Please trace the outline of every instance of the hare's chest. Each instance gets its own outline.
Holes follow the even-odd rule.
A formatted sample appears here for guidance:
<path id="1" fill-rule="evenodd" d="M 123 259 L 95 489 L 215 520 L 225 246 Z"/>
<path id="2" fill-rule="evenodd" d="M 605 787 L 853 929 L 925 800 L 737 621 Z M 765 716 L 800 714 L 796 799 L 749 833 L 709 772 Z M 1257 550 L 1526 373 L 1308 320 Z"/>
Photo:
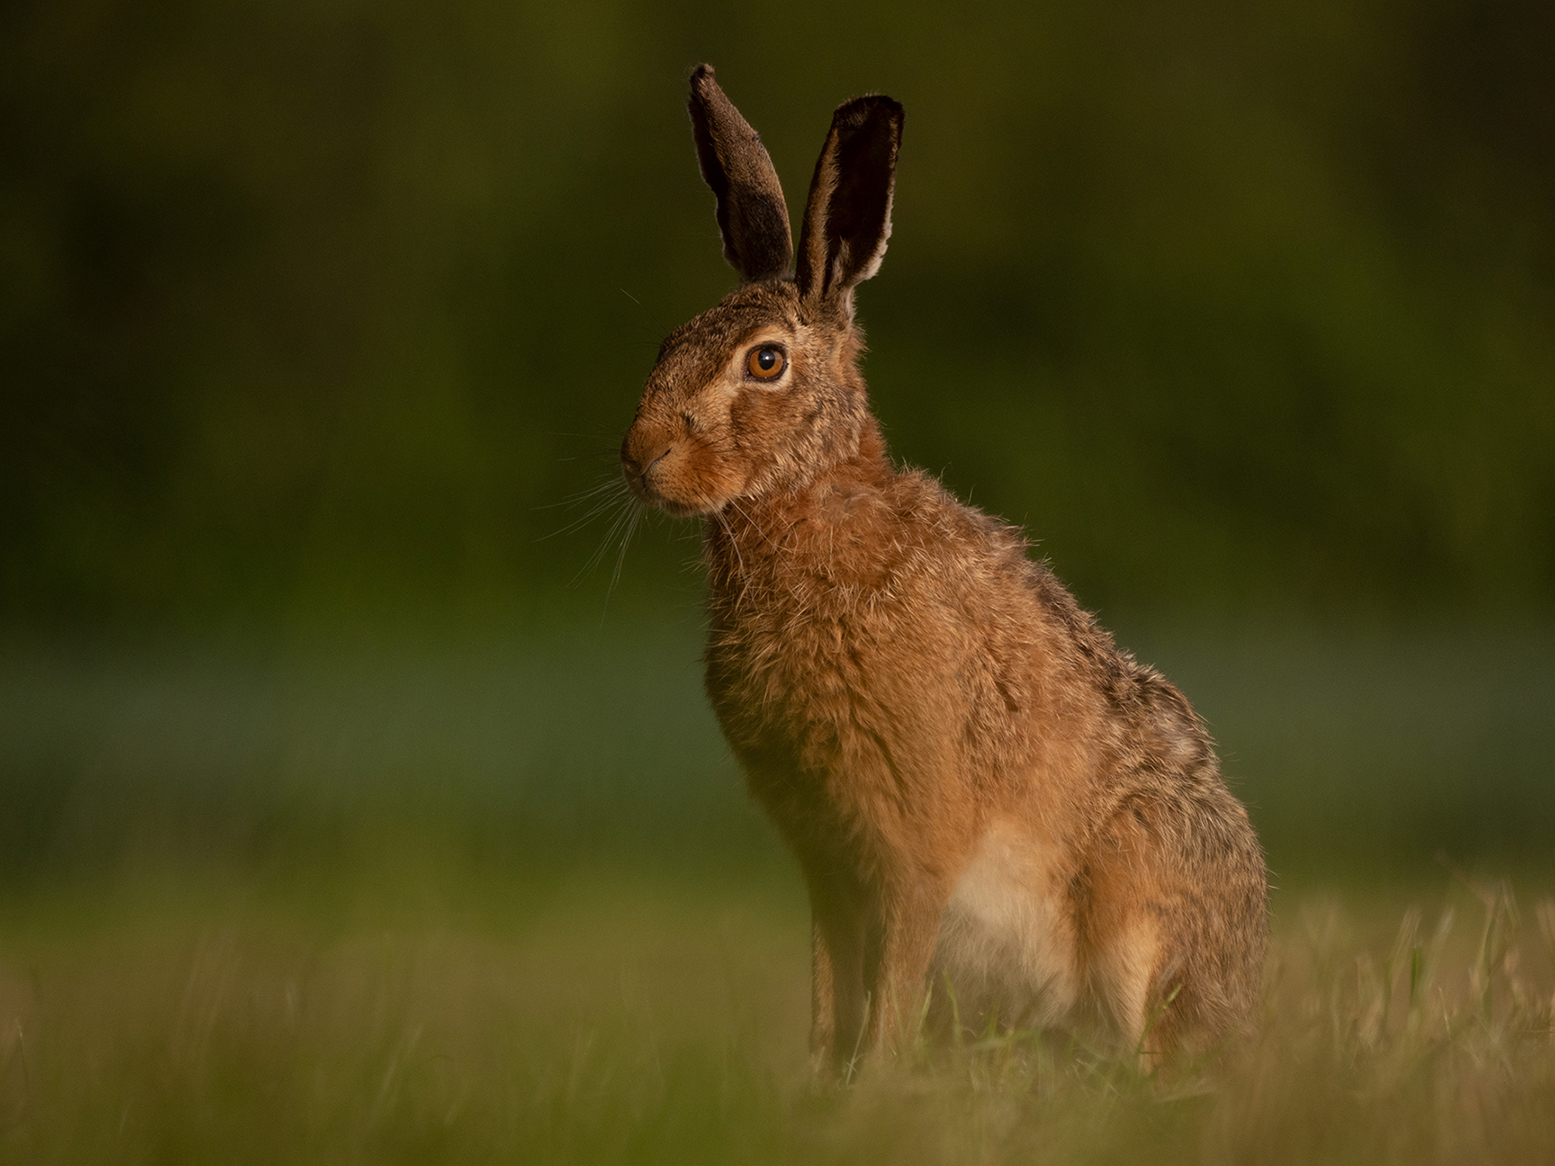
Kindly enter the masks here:
<path id="1" fill-rule="evenodd" d="M 858 788 L 875 778 L 882 782 L 900 781 L 927 767 L 943 773 L 956 767 L 956 753 L 966 715 L 954 655 L 936 646 L 932 623 L 897 618 L 888 600 L 860 603 L 857 595 L 809 596 L 787 608 L 758 608 L 714 623 L 708 650 L 707 688 L 730 745 L 750 770 L 750 757 L 782 758 L 787 769 Z"/>
<path id="2" fill-rule="evenodd" d="M 867 697 L 869 686 L 867 653 L 847 619 L 818 607 L 808 609 L 754 612 L 714 624 L 707 653 L 707 689 L 726 735 L 737 752 L 746 747 L 792 752 L 796 761 L 812 768 L 824 766 L 828 742 L 835 740 L 840 726 L 856 720 L 858 703 Z"/>
<path id="3" fill-rule="evenodd" d="M 879 712 L 871 697 L 867 664 L 850 647 L 846 627 L 813 619 L 797 620 L 783 635 L 769 628 L 735 638 L 715 639 L 708 656 L 708 693 L 726 738 L 745 775 L 749 791 L 791 843 L 806 853 L 844 854 L 848 849 L 847 839 L 872 834 L 878 815 L 872 808 L 889 794 L 895 746 L 878 731 Z"/>

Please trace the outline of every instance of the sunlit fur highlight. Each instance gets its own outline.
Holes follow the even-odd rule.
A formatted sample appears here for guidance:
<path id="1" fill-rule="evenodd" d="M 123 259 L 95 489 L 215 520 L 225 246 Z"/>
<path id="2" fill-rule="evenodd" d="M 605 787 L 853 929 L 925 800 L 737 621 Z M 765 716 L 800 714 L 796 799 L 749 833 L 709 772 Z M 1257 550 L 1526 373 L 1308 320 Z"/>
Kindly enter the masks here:
<path id="1" fill-rule="evenodd" d="M 813 913 L 813 1048 L 819 1062 L 845 1067 L 857 1047 L 879 1056 L 915 1037 L 920 1019 L 1082 1029 L 1146 1057 L 1213 1046 L 1246 1025 L 1257 995 L 1266 934 L 1264 860 L 1244 809 L 1225 787 L 1205 729 L 1177 688 L 1115 646 L 1012 527 L 956 500 L 931 476 L 890 462 L 857 365 L 863 342 L 853 318 L 853 288 L 876 269 L 885 245 L 901 107 L 875 96 L 839 107 L 812 188 L 805 235 L 833 238 L 832 279 L 753 278 L 666 339 L 622 448 L 623 474 L 639 499 L 681 515 L 702 515 L 709 592 L 708 695 L 752 791 L 794 851 L 804 872 Z M 755 134 L 734 126 L 701 152 L 737 205 L 742 187 L 727 176 L 771 168 Z M 737 115 L 704 65 L 692 77 L 692 103 L 706 122 Z M 758 342 L 782 345 L 790 366 L 772 386 L 747 376 L 744 355 Z M 788 243 L 775 237 L 729 249 L 770 257 Z M 721 161 L 719 141 L 747 152 Z M 887 170 L 850 176 L 848 162 Z"/>

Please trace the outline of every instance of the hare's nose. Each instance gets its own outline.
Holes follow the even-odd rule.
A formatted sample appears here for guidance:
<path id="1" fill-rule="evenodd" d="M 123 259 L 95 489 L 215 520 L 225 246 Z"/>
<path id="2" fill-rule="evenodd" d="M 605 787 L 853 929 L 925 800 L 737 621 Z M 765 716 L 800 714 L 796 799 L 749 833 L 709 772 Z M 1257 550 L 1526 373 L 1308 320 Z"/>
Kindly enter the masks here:
<path id="1" fill-rule="evenodd" d="M 663 460 L 671 452 L 672 446 L 667 444 L 651 452 L 646 459 L 646 463 L 640 472 L 639 477 L 646 484 L 649 475 L 657 464 Z"/>
<path id="2" fill-rule="evenodd" d="M 629 442 L 623 445 L 621 456 L 623 468 L 628 477 L 646 483 L 647 476 L 656 464 L 664 459 L 672 449 L 672 443 L 664 442 L 639 453 L 633 450 Z"/>

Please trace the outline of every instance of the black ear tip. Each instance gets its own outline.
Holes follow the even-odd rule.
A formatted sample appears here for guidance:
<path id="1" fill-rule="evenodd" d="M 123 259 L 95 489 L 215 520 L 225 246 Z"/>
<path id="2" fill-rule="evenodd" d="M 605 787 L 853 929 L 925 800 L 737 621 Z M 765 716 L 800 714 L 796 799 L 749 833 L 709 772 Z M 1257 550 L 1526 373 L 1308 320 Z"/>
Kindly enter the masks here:
<path id="1" fill-rule="evenodd" d="M 899 131 L 904 118 L 904 110 L 901 104 L 888 96 L 881 94 L 870 94 L 847 101 L 836 109 L 833 122 L 839 129 L 860 130 L 871 124 L 890 123 Z"/>
<path id="2" fill-rule="evenodd" d="M 703 63 L 695 67 L 690 76 L 690 87 L 694 94 L 704 92 L 706 88 L 711 87 L 716 88 L 715 69 L 709 64 Z"/>

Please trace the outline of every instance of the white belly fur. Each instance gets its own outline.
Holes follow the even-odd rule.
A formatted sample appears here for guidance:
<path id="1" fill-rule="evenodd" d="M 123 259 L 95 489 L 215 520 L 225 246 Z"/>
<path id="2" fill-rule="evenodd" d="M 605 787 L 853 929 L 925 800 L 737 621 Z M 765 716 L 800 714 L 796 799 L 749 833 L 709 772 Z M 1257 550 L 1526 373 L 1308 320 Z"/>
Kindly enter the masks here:
<path id="1" fill-rule="evenodd" d="M 1072 1015 L 1080 990 L 1073 927 L 1065 908 L 1062 885 L 1056 877 L 1053 851 L 1013 824 L 995 822 L 986 833 L 955 886 L 941 921 L 933 968 L 934 994 L 944 992 L 947 976 L 962 1023 L 980 1027 L 995 1013 L 1001 1027 L 1038 1028 L 1064 1024 Z"/>

